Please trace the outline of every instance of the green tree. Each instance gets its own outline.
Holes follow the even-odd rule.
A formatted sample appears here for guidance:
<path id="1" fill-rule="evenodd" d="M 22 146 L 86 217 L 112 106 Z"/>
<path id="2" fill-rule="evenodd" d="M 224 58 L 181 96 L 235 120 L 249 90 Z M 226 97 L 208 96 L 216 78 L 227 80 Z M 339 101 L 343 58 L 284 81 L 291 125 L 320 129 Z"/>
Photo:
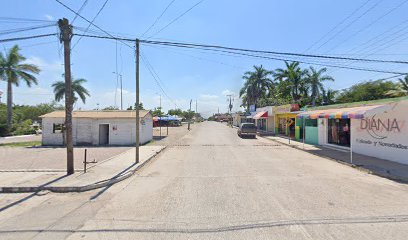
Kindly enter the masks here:
<path id="1" fill-rule="evenodd" d="M 32 64 L 22 63 L 27 59 L 20 53 L 20 49 L 17 44 L 8 51 L 5 56 L 0 52 L 0 80 L 7 81 L 7 125 L 10 127 L 12 123 L 13 109 L 12 107 L 13 103 L 13 85 L 18 87 L 20 84 L 20 80 L 23 80 L 29 88 L 34 84 L 38 84 L 36 78 L 33 74 L 37 74 L 41 71 L 36 65 Z"/>
<path id="2" fill-rule="evenodd" d="M 361 101 L 367 101 L 381 99 L 389 97 L 389 93 L 391 90 L 395 90 L 396 86 L 395 82 L 390 81 L 378 80 L 373 81 L 368 81 L 356 84 L 347 89 L 342 90 L 338 95 L 336 99 L 337 103 L 343 103 Z"/>
<path id="3" fill-rule="evenodd" d="M 306 83 L 309 85 L 311 93 L 312 102 L 312 106 L 316 106 L 316 101 L 321 95 L 324 91 L 324 87 L 323 82 L 326 81 L 335 81 L 333 80 L 335 79 L 330 76 L 326 75 L 323 74 L 327 71 L 327 68 L 322 68 L 318 70 L 312 67 L 310 67 L 306 74 Z"/>
<path id="4" fill-rule="evenodd" d="M 162 112 L 162 108 L 161 107 L 157 107 L 153 109 L 152 114 L 154 116 L 163 116 L 164 114 L 164 112 Z"/>
<path id="5" fill-rule="evenodd" d="M 398 79 L 399 82 L 396 84 L 395 89 L 389 91 L 387 94 L 392 97 L 408 96 L 408 75 L 407 75 L 403 78 L 405 79 Z"/>
<path id="6" fill-rule="evenodd" d="M 120 109 L 116 106 L 109 106 L 104 108 L 101 110 L 111 111 L 115 110 L 119 110 Z"/>
<path id="7" fill-rule="evenodd" d="M 177 108 L 178 109 L 172 109 L 168 110 L 168 115 L 177 116 L 182 116 L 183 112 L 181 109 Z"/>
<path id="8" fill-rule="evenodd" d="M 266 70 L 262 65 L 260 66 L 253 66 L 254 71 L 249 71 L 245 72 L 242 78 L 245 80 L 244 86 L 240 89 L 239 95 L 242 99 L 242 106 L 246 106 L 249 110 L 249 106 L 254 104 L 257 105 L 259 99 L 267 95 L 270 89 L 273 84 L 273 80 L 269 77 L 274 72 Z"/>
<path id="9" fill-rule="evenodd" d="M 298 103 L 301 97 L 302 87 L 305 81 L 304 77 L 307 72 L 306 70 L 302 70 L 299 65 L 299 62 L 292 62 L 290 63 L 286 61 L 285 62 L 286 69 L 280 68 L 275 70 L 273 75 L 276 80 L 278 80 L 278 84 L 279 84 L 278 88 L 281 93 L 281 97 L 287 97 L 287 93 L 289 93 L 295 103 Z"/>
<path id="10" fill-rule="evenodd" d="M 323 104 L 328 105 L 337 103 L 336 102 L 336 96 L 338 93 L 338 91 L 330 89 L 329 89 L 322 91 L 323 99 Z"/>
<path id="11" fill-rule="evenodd" d="M 78 100 L 78 96 L 81 99 L 83 103 L 85 103 L 87 95 L 89 98 L 90 94 L 89 91 L 84 87 L 81 85 L 87 82 L 87 80 L 80 78 L 82 79 L 76 79 L 72 81 L 72 95 L 73 103 L 74 103 Z M 52 86 L 54 89 L 55 99 L 57 102 L 62 100 L 64 98 L 65 94 L 65 82 L 63 81 L 58 81 L 54 83 L 53 82 Z"/>

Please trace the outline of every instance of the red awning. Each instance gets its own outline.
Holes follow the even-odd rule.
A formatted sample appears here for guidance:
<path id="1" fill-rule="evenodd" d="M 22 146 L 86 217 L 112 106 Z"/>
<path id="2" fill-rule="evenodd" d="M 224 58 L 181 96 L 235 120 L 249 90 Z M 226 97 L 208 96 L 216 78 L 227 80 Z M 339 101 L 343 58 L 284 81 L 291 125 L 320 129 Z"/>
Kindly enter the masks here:
<path id="1" fill-rule="evenodd" d="M 252 118 L 255 119 L 266 118 L 268 117 L 268 113 L 267 111 L 264 111 L 260 112 L 256 113 L 256 115 Z"/>

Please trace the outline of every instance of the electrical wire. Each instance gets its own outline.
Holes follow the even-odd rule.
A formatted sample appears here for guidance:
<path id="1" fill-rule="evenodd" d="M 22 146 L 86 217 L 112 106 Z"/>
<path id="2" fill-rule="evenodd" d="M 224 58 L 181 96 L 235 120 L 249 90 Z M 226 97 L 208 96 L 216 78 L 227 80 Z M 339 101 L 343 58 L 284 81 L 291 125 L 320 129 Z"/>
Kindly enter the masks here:
<path id="1" fill-rule="evenodd" d="M 107 35 L 111 37 L 112 38 L 116 38 L 113 35 L 106 31 L 84 17 L 68 6 L 60 1 L 61 0 L 54 0 L 58 3 L 70 11 L 78 15 L 78 17 L 79 17 L 87 22 L 91 25 L 95 27 L 106 34 Z M 135 48 L 125 42 L 121 41 L 123 43 L 132 49 L 134 49 Z M 77 33 L 76 35 L 78 35 Z"/>
<path id="2" fill-rule="evenodd" d="M 177 17 L 175 18 L 170 22 L 162 28 L 155 33 L 150 36 L 147 38 L 145 39 L 150 39 L 154 36 L 155 36 L 171 25 L 182 17 L 189 12 L 194 8 L 203 2 L 205 0 L 201 0 L 199 1 L 191 7 Z"/>
<path id="3" fill-rule="evenodd" d="M 51 33 L 49 34 L 35 35 L 31 36 L 21 37 L 12 38 L 4 39 L 0 39 L 0 42 L 7 42 L 16 41 L 32 39 L 41 38 L 52 36 L 56 36 L 59 34 L 55 33 Z"/>
<path id="4" fill-rule="evenodd" d="M 169 96 L 163 88 L 160 82 L 162 82 L 156 71 L 154 70 L 153 66 L 152 66 L 144 53 L 142 53 L 140 54 L 142 61 L 142 62 L 148 70 L 151 75 L 155 81 L 157 85 L 162 92 L 170 101 L 171 102 L 177 107 L 177 105 L 175 101 L 170 97 Z"/>
<path id="5" fill-rule="evenodd" d="M 166 7 L 162 12 L 156 19 L 147 29 L 140 37 L 141 38 L 143 38 L 144 35 L 152 29 L 155 25 L 162 17 L 168 9 L 176 0 L 172 0 Z"/>
<path id="6" fill-rule="evenodd" d="M 361 14 L 356 18 L 344 27 L 339 30 L 341 31 L 336 32 L 333 36 L 328 39 L 316 48 L 315 51 L 316 51 L 323 47 L 324 46 L 344 31 L 366 15 L 371 11 L 377 7 L 383 0 L 380 0 L 378 1 L 368 9 Z"/>
<path id="7" fill-rule="evenodd" d="M 403 5 L 407 3 L 408 1 L 408 0 L 404 0 L 399 4 L 388 11 L 384 14 L 377 18 L 373 21 L 361 28 L 357 31 L 352 34 L 347 38 L 336 45 L 327 51 L 328 52 L 330 52 L 336 48 L 341 45 L 360 34 L 360 33 L 365 31 L 371 27 L 379 21 L 393 12 L 398 9 Z"/>
<path id="8" fill-rule="evenodd" d="M 26 27 L 25 28 L 9 29 L 0 31 L 0 35 L 6 35 L 16 33 L 28 31 L 34 30 L 56 26 L 55 22 L 54 24 L 49 24 L 36 26 Z"/>
<path id="9" fill-rule="evenodd" d="M 361 9 L 368 4 L 368 3 L 373 0 L 368 0 L 365 2 L 354 10 L 354 11 L 341 21 L 337 24 L 329 31 L 325 34 L 318 40 L 315 42 L 302 53 L 308 52 L 311 49 L 328 36 L 335 30 L 349 19 Z"/>
<path id="10" fill-rule="evenodd" d="M 88 2 L 88 0 L 85 0 L 75 15 L 75 16 L 71 22 L 71 24 L 75 24 L 74 23 L 78 16 L 78 13 L 79 15 L 87 4 Z"/>
<path id="11" fill-rule="evenodd" d="M 87 27 L 84 32 L 86 33 L 89 29 L 93 23 L 102 11 L 106 5 L 109 0 L 106 0 L 97 13 Z M 76 42 L 71 49 L 72 51 L 75 48 L 82 38 L 81 36 Z M 79 12 L 77 12 L 76 16 L 79 16 Z"/>

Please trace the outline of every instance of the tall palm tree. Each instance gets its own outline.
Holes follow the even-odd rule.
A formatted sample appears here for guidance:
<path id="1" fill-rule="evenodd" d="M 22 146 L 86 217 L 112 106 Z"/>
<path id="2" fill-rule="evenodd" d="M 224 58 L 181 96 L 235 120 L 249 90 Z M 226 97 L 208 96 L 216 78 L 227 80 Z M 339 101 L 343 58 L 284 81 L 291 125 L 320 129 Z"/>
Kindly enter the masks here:
<path id="1" fill-rule="evenodd" d="M 395 97 L 408 96 L 408 75 L 407 75 L 402 79 L 403 78 L 398 79 L 399 82 L 395 84 L 395 88 L 394 89 L 387 92 L 386 94 L 391 97 Z"/>
<path id="2" fill-rule="evenodd" d="M 312 102 L 312 106 L 316 106 L 316 101 L 321 95 L 324 91 L 323 81 L 334 81 L 333 77 L 327 75 L 323 75 L 327 70 L 327 68 L 322 68 L 318 70 L 317 70 L 311 66 L 309 70 L 306 74 L 306 81 L 309 86 L 310 86 Z"/>
<path id="3" fill-rule="evenodd" d="M 82 79 L 76 79 L 72 81 L 72 95 L 73 103 L 74 103 L 78 100 L 78 96 L 81 99 L 84 104 L 86 100 L 87 95 L 89 98 L 90 94 L 89 92 L 84 86 L 83 88 L 82 84 L 88 82 L 86 81 L 88 80 L 80 78 Z M 54 89 L 55 99 L 56 101 L 60 101 L 64 98 L 65 94 L 65 82 L 63 81 L 58 81 L 54 83 L 53 82 L 52 86 Z"/>
<path id="4" fill-rule="evenodd" d="M 269 78 L 270 75 L 272 75 L 272 71 L 267 70 L 262 66 L 253 66 L 255 71 L 248 71 L 244 73 L 243 79 L 245 79 L 244 85 L 241 89 L 239 94 L 243 101 L 243 105 L 247 105 L 248 109 L 250 105 L 257 104 L 259 99 L 267 94 L 273 83 L 272 79 Z"/>
<path id="5" fill-rule="evenodd" d="M 12 109 L 13 99 L 13 85 L 18 87 L 20 84 L 20 80 L 24 81 L 29 88 L 34 84 L 38 84 L 36 78 L 33 74 L 37 74 L 41 71 L 36 65 L 32 64 L 22 63 L 27 59 L 19 53 L 20 49 L 17 44 L 8 51 L 5 56 L 0 52 L 0 80 L 7 81 L 7 125 L 11 127 L 13 110 Z"/>
<path id="6" fill-rule="evenodd" d="M 274 78 L 280 82 L 280 83 L 285 82 L 284 86 L 286 84 L 288 88 L 287 90 L 291 93 L 291 96 L 294 102 L 297 103 L 301 97 L 301 93 L 302 81 L 304 81 L 304 77 L 307 71 L 306 70 L 302 70 L 299 66 L 299 62 L 294 62 L 288 63 L 290 62 L 285 61 L 286 69 L 279 68 L 275 70 L 274 74 Z M 290 87 L 290 92 L 289 90 Z"/>

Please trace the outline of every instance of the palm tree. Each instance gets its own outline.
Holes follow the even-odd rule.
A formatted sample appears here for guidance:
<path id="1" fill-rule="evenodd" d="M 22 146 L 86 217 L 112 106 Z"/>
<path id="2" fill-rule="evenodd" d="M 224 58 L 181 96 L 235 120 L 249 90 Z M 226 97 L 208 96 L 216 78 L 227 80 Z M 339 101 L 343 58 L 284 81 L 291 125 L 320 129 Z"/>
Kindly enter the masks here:
<path id="1" fill-rule="evenodd" d="M 306 77 L 306 81 L 309 86 L 310 86 L 312 102 L 312 106 L 316 106 L 316 101 L 324 91 L 323 81 L 334 81 L 334 77 L 333 79 L 332 77 L 327 75 L 323 75 L 327 70 L 327 68 L 322 68 L 318 70 L 312 67 L 311 66 L 308 72 L 307 70 Z"/>
<path id="2" fill-rule="evenodd" d="M 9 50 L 5 57 L 0 51 L 0 80 L 7 81 L 7 125 L 11 127 L 13 110 L 12 109 L 13 99 L 13 90 L 12 88 L 14 84 L 17 88 L 20 84 L 20 80 L 23 80 L 29 88 L 33 84 L 38 84 L 36 77 L 32 74 L 38 74 L 41 70 L 34 64 L 21 63 L 27 59 L 19 53 L 20 49 L 17 44 Z"/>
<path id="3" fill-rule="evenodd" d="M 299 62 L 294 62 L 288 63 L 290 62 L 285 61 L 286 69 L 279 68 L 275 70 L 274 77 L 277 80 L 284 85 L 287 85 L 286 91 L 290 92 L 292 98 L 295 103 L 297 103 L 301 97 L 301 93 L 302 81 L 304 81 L 304 77 L 307 71 L 306 70 L 302 70 L 299 66 Z M 287 83 L 282 83 L 285 82 Z"/>
<path id="4" fill-rule="evenodd" d="M 244 85 L 241 89 L 239 94 L 243 101 L 243 105 L 245 105 L 249 108 L 250 105 L 257 104 L 259 99 L 267 94 L 269 89 L 273 85 L 273 81 L 268 76 L 272 74 L 272 71 L 267 70 L 262 66 L 253 66 L 255 71 L 248 71 L 244 73 L 243 79 L 245 79 Z"/>
<path id="5" fill-rule="evenodd" d="M 386 94 L 391 97 L 395 97 L 408 96 L 408 75 L 407 75 L 403 78 L 405 79 L 398 79 L 399 82 L 395 84 L 395 89 L 388 91 Z"/>
<path id="6" fill-rule="evenodd" d="M 338 93 L 338 91 L 330 89 L 325 90 L 324 88 L 322 92 L 323 98 L 323 100 L 324 104 L 331 105 L 329 104 L 334 104 L 335 102 L 336 96 Z"/>
<path id="7" fill-rule="evenodd" d="M 86 100 L 86 96 L 90 97 L 89 91 L 81 85 L 87 82 L 87 80 L 80 78 L 82 79 L 76 79 L 72 81 L 72 95 L 73 103 L 75 103 L 78 99 L 77 94 L 84 104 Z M 54 83 L 53 82 L 52 86 L 54 89 L 55 99 L 56 101 L 60 101 L 64 98 L 65 94 L 65 82 L 63 81 L 58 81 Z"/>

